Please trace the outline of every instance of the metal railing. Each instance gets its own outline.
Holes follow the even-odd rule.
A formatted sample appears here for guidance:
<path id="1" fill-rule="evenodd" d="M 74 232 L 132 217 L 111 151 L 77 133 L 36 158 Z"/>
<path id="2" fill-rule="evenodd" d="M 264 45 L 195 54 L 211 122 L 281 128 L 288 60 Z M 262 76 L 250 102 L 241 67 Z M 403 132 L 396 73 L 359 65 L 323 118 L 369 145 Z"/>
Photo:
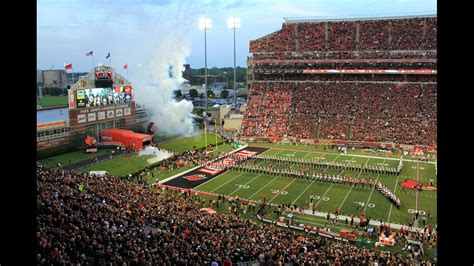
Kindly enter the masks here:
<path id="1" fill-rule="evenodd" d="M 39 142 L 49 140 L 57 139 L 67 137 L 70 135 L 70 132 L 60 132 L 62 133 L 50 134 L 52 135 L 37 136 L 37 142 Z"/>
<path id="2" fill-rule="evenodd" d="M 322 22 L 345 21 L 370 20 L 393 19 L 420 18 L 418 17 L 437 17 L 436 11 L 423 11 L 421 12 L 408 12 L 386 13 L 376 14 L 354 15 L 325 16 L 305 17 L 290 17 L 284 18 L 284 23 L 314 22 Z"/>

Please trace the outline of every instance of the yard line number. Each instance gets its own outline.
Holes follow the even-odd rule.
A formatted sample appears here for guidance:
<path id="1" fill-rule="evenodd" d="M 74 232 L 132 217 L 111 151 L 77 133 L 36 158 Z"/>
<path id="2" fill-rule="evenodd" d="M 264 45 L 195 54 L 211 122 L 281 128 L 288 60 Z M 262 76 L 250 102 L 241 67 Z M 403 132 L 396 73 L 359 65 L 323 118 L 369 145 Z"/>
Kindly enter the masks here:
<path id="1" fill-rule="evenodd" d="M 289 193 L 287 191 L 273 190 L 272 188 L 271 192 L 272 194 L 276 194 L 280 193 L 282 195 L 286 195 Z"/>
<path id="2" fill-rule="evenodd" d="M 314 195 L 310 195 L 310 198 L 314 198 L 312 199 L 317 201 L 320 200 L 321 198 L 322 201 L 329 201 L 330 199 L 330 198 L 325 196 L 325 197 L 322 198 L 322 200 L 321 197 L 321 196 Z"/>
<path id="3" fill-rule="evenodd" d="M 365 202 L 360 202 L 357 201 L 353 202 L 363 207 L 365 206 Z M 366 205 L 368 206 L 366 207 L 373 208 L 376 206 L 374 203 L 370 203 Z"/>

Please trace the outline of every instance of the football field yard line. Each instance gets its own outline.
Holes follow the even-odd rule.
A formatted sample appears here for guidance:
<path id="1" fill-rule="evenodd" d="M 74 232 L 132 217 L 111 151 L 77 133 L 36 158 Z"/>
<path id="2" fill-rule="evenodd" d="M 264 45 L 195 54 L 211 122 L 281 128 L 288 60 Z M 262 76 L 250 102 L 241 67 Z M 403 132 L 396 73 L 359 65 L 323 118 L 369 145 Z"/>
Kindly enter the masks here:
<path id="1" fill-rule="evenodd" d="M 338 209 L 341 210 L 341 209 L 347 198 L 352 190 L 354 186 L 354 184 L 353 184 L 348 192 L 345 197 Z"/>
<path id="2" fill-rule="evenodd" d="M 258 177 L 262 175 L 263 174 L 258 174 L 258 175 L 254 177 L 254 178 L 242 185 L 246 185 L 248 184 L 254 180 Z M 240 187 L 237 188 L 237 189 L 232 192 L 233 193 L 228 194 L 228 196 L 230 196 L 242 188 Z"/>
<path id="3" fill-rule="evenodd" d="M 213 192 L 227 184 L 232 181 L 239 176 L 240 176 L 245 173 L 247 172 L 242 172 L 242 173 L 233 178 L 225 183 L 216 188 L 209 192 Z M 264 161 L 261 162 L 256 165 L 259 165 L 263 163 Z"/>
<path id="4" fill-rule="evenodd" d="M 259 192 L 265 188 L 267 186 L 275 181 L 278 176 L 274 176 L 276 177 L 273 179 L 264 186 L 257 191 L 249 197 L 247 198 L 250 199 L 254 196 Z"/>
<path id="5" fill-rule="evenodd" d="M 372 195 L 375 188 L 375 183 L 374 186 L 373 185 L 370 195 L 369 193 L 369 197 L 368 200 L 367 200 L 364 208 L 364 212 L 366 211 L 368 204 L 371 198 L 371 194 Z M 380 176 L 380 174 L 377 174 L 377 178 L 375 182 L 377 182 L 379 180 Z M 382 163 L 383 164 L 385 163 L 385 159 Z"/>
<path id="6" fill-rule="evenodd" d="M 391 212 L 393 205 L 392 203 L 390 206 L 389 215 L 387 221 L 388 224 L 389 222 L 389 220 L 391 216 Z M 398 186 L 397 187 L 398 183 L 399 176 L 398 174 L 397 179 L 395 185 L 394 191 L 394 195 L 396 193 L 396 189 Z"/>
<path id="7" fill-rule="evenodd" d="M 333 186 L 333 182 L 331 185 L 321 197 L 316 204 L 316 206 L 318 206 L 320 202 L 328 192 L 331 188 Z M 331 162 L 335 162 L 337 159 L 338 158 L 342 155 L 340 154 Z M 325 170 L 329 168 L 329 167 L 328 165 L 325 169 Z"/>
<path id="8" fill-rule="evenodd" d="M 316 180 L 313 180 L 303 191 L 292 203 L 293 204 L 309 189 L 309 187 L 311 187 Z"/>
<path id="9" fill-rule="evenodd" d="M 301 194 L 300 192 L 300 195 L 291 203 L 294 204 L 309 188 L 310 187 L 311 187 L 316 180 L 313 180 L 310 184 L 310 186 L 309 184 Z M 324 156 L 326 153 L 323 153 Z"/>
<path id="10" fill-rule="evenodd" d="M 211 181 L 217 179 L 215 178 L 219 178 L 223 176 L 224 174 L 229 173 L 228 170 L 227 172 L 220 174 L 222 175 L 217 176 L 214 178 L 208 181 L 203 183 L 193 189 L 196 189 L 205 184 Z M 220 188 L 220 186 L 211 191 L 209 192 L 212 192 L 219 188 Z M 228 181 L 229 182 L 235 179 L 237 177 L 232 178 L 232 179 Z M 268 150 L 262 153 L 262 154 L 270 150 L 272 149 L 268 149 Z M 261 162 L 256 165 L 259 165 L 264 162 Z M 239 176 L 243 174 L 244 174 L 244 172 L 241 174 L 237 176 Z M 245 163 L 247 161 L 246 159 Z M 226 182 L 226 183 L 224 185 L 228 183 Z"/>
<path id="11" fill-rule="evenodd" d="M 339 207 L 339 209 L 340 211 L 342 207 L 346 200 L 353 188 L 355 184 L 353 184 L 350 189 L 346 195 L 344 199 Z M 362 170 L 360 170 L 358 176 L 355 178 L 359 178 L 362 172 Z M 366 161 L 365 166 L 367 163 L 370 159 L 370 158 Z M 353 158 L 352 156 L 351 161 Z"/>
<path id="12" fill-rule="evenodd" d="M 301 159 L 304 159 L 309 155 L 313 153 L 314 152 L 310 152 Z"/>
<path id="13" fill-rule="evenodd" d="M 365 204 L 364 211 L 365 212 L 369 203 L 370 199 L 371 199 L 371 195 L 372 195 L 375 188 L 375 184 L 373 184 L 373 186 L 368 198 Z M 380 174 L 377 174 L 377 178 L 375 182 L 377 182 L 379 180 Z"/>
<path id="14" fill-rule="evenodd" d="M 414 210 L 418 210 L 418 201 L 419 195 L 419 191 L 417 188 L 416 193 L 416 209 Z M 416 179 L 417 183 L 419 179 L 419 162 L 417 162 L 417 170 L 416 175 L 417 181 Z"/>
<path id="15" fill-rule="evenodd" d="M 367 158 L 378 159 L 384 159 L 398 161 L 401 159 L 399 158 L 386 157 L 376 156 L 362 155 L 356 154 L 353 154 L 349 155 L 344 155 L 346 156 L 350 156 Z M 297 150 L 285 148 L 278 147 L 280 148 L 271 148 L 274 149 L 278 149 L 294 151 L 305 151 L 303 150 Z M 407 159 L 403 159 L 404 162 L 420 162 L 417 160 Z M 429 161 L 427 162 L 423 161 L 423 163 L 431 164 L 435 164 L 437 162 L 433 161 Z M 323 153 L 325 152 L 313 151 L 311 152 L 316 153 Z M 265 146 L 264 146 L 260 146 L 262 147 L 269 148 Z M 330 154 L 337 154 L 335 153 L 327 153 Z"/>
<path id="16" fill-rule="evenodd" d="M 230 179 L 230 180 L 219 186 L 210 191 L 211 193 L 215 191 L 225 185 L 232 181 L 238 177 L 244 174 L 246 172 L 243 172 L 234 177 Z"/>
<path id="17" fill-rule="evenodd" d="M 281 192 L 293 183 L 296 179 L 297 178 L 293 178 L 293 180 L 287 184 L 284 188 L 280 189 L 278 193 L 271 199 L 267 202 L 269 203 L 279 195 L 280 195 Z"/>

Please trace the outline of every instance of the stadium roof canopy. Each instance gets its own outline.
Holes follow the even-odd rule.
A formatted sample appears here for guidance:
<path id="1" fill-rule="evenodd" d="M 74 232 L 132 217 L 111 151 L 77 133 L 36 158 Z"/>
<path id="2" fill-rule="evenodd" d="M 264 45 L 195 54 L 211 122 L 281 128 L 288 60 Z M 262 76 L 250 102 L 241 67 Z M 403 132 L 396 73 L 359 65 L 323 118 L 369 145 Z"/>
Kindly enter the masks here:
<path id="1" fill-rule="evenodd" d="M 437 17 L 437 13 L 430 11 L 432 12 L 412 12 L 396 13 L 376 14 L 364 15 L 360 15 L 332 16 L 326 16 L 304 17 L 292 17 L 284 18 L 284 23 L 291 23 L 314 22 L 325 22 L 348 21 L 373 20 L 396 19 L 418 18 L 423 17 L 423 18 L 430 17 Z"/>

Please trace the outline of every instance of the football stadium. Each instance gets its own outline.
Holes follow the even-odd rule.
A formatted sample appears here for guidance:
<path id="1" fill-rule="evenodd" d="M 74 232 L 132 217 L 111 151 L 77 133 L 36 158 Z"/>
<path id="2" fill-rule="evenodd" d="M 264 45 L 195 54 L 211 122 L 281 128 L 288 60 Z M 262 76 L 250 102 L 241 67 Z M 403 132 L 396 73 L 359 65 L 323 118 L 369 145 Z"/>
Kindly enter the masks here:
<path id="1" fill-rule="evenodd" d="M 428 12 L 361 16 L 285 17 L 278 30 L 248 41 L 246 107 L 229 106 L 231 114 L 243 117 L 238 131 L 229 131 L 203 113 L 202 117 L 189 116 L 195 129 L 191 134 L 168 134 L 166 119 L 167 114 L 140 102 L 140 87 L 107 64 L 97 65 L 68 88 L 68 106 L 38 111 L 37 174 L 37 264 L 129 265 L 437 265 L 437 14 Z M 210 30 L 208 18 L 201 18 L 203 31 Z M 241 24 L 233 17 L 234 32 Z M 69 150 L 47 152 L 67 146 Z"/>

